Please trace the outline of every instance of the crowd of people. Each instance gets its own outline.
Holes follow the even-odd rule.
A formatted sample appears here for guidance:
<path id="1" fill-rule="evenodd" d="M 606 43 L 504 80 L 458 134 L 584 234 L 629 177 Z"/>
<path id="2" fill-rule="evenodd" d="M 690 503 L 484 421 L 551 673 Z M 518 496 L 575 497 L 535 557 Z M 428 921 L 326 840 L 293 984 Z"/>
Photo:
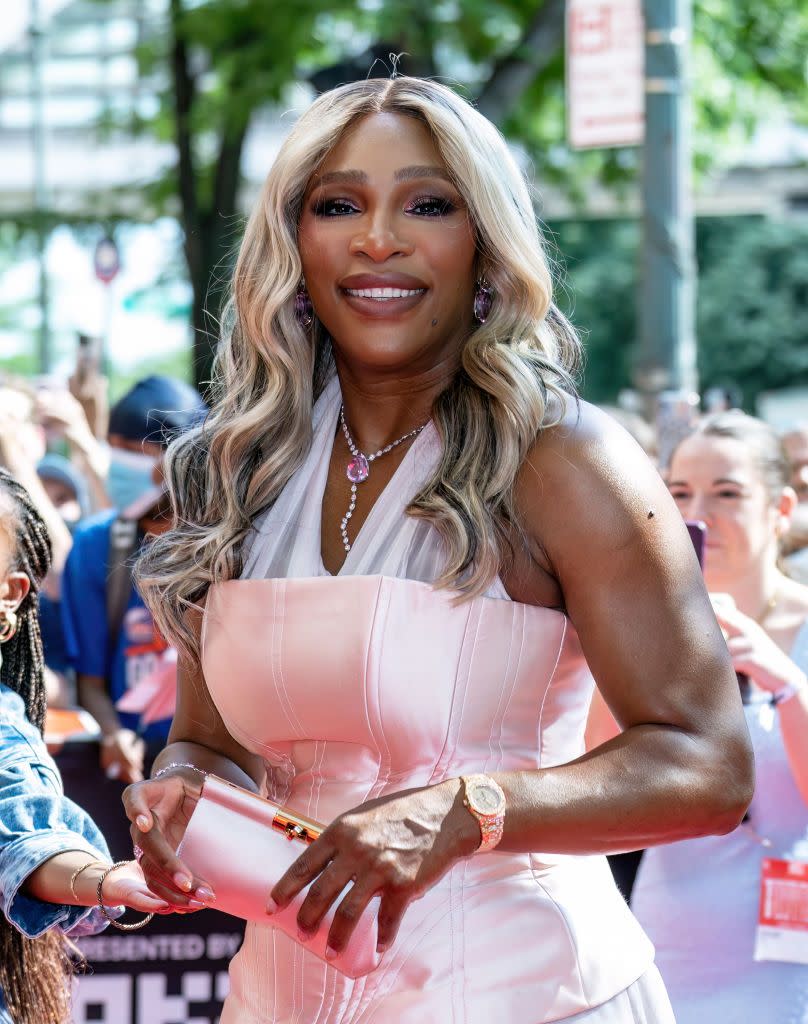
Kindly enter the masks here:
<path id="1" fill-rule="evenodd" d="M 782 436 L 738 409 L 705 415 L 659 466 L 652 426 L 578 402 L 572 385 L 578 338 L 555 306 L 528 193 L 493 126 L 442 86 L 401 78 L 335 89 L 299 121 L 280 153 L 246 234 L 234 281 L 235 318 L 220 355 L 219 399 L 211 412 L 187 383 L 148 376 L 106 409 L 106 384 L 83 369 L 62 386 L 0 381 L 0 1023 L 68 1022 L 70 937 L 114 923 L 125 906 L 151 914 L 198 909 L 216 898 L 167 843 L 173 813 L 197 800 L 207 771 L 333 822 L 267 899 L 280 910 L 313 881 L 298 918 L 301 944 L 338 905 L 327 942 L 336 963 L 368 901 L 379 893 L 379 966 L 371 982 L 354 983 L 268 923 L 248 926 L 222 1024 L 339 1019 L 348 1005 L 383 1022 L 502 1019 L 607 1024 L 808 1023 L 808 951 L 764 952 L 758 919 L 764 860 L 808 863 L 808 426 Z M 123 788 L 138 859 L 115 865 L 97 825 L 64 791 L 46 744 L 46 707 L 83 707 L 98 728 L 99 771 Z M 644 849 L 621 886 L 657 957 L 594 856 Z M 355 578 L 395 579 L 401 585 L 366 605 Z M 684 520 L 703 524 L 703 581 L 676 508 Z M 474 785 L 502 805 L 492 818 L 474 804 Z M 300 586 L 304 638 L 294 645 L 295 584 Z M 203 666 L 199 611 L 207 601 L 209 657 Z M 231 585 L 249 580 L 249 612 Z M 261 686 L 272 649 L 272 700 Z"/>

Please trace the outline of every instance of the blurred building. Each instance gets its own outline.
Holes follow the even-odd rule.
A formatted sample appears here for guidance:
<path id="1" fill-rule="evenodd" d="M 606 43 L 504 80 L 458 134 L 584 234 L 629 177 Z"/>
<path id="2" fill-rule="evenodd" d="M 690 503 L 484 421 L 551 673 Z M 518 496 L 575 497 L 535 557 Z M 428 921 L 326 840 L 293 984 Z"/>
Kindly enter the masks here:
<path id="1" fill-rule="evenodd" d="M 134 49 L 158 44 L 165 29 L 167 0 L 10 0 L 0 18 L 0 141 L 3 157 L 0 167 L 0 214 L 19 216 L 33 208 L 38 123 L 43 128 L 45 205 L 66 218 L 75 215 L 103 218 L 108 213 L 140 220 L 150 216 L 139 185 L 149 185 L 176 161 L 172 143 L 161 143 L 148 133 L 136 134 L 137 121 L 151 118 L 159 109 L 160 95 L 166 91 L 165 68 L 159 60 L 152 76 L 139 76 Z M 257 122 L 244 156 L 247 179 L 259 184 L 287 128 L 281 127 L 271 111 Z M 39 44 L 31 20 L 38 6 L 41 35 Z M 37 88 L 38 75 L 41 79 L 41 94 Z"/>

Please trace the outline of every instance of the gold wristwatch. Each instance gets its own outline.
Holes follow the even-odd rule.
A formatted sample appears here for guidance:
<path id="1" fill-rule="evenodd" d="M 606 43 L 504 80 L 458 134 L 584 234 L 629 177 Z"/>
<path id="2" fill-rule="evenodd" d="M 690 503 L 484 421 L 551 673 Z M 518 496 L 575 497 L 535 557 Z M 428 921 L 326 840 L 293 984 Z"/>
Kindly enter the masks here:
<path id="1" fill-rule="evenodd" d="M 501 840 L 503 834 L 506 800 L 504 792 L 495 780 L 484 774 L 474 774 L 461 777 L 464 787 L 464 804 L 472 815 L 477 819 L 480 828 L 482 839 L 477 852 L 487 852 L 493 850 Z"/>

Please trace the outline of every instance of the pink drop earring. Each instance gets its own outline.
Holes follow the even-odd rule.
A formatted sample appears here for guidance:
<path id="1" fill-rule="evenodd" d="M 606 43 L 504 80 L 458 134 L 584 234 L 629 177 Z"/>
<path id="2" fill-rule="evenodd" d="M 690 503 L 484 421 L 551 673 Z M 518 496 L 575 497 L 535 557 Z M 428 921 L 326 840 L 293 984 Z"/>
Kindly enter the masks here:
<path id="1" fill-rule="evenodd" d="M 475 319 L 481 324 L 485 323 L 489 315 L 493 302 L 494 292 L 488 285 L 484 277 L 477 281 L 474 298 L 473 309 Z"/>
<path id="2" fill-rule="evenodd" d="M 305 282 L 301 280 L 295 297 L 294 306 L 294 312 L 297 320 L 301 327 L 306 328 L 310 327 L 313 321 L 314 313 L 310 298 L 306 289 Z"/>

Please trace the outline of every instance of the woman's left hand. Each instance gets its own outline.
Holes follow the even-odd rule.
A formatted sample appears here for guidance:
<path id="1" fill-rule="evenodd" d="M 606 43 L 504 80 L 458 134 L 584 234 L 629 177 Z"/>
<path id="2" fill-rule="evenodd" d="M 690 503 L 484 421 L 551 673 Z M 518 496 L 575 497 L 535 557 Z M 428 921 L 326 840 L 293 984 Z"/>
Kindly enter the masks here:
<path id="1" fill-rule="evenodd" d="M 287 906 L 307 884 L 312 883 L 298 914 L 298 926 L 305 937 L 315 933 L 328 910 L 349 882 L 354 882 L 337 909 L 328 935 L 328 946 L 335 956 L 344 950 L 361 915 L 374 895 L 381 895 L 378 922 L 378 949 L 381 953 L 393 943 L 407 905 L 435 884 L 456 861 L 475 852 L 481 842 L 480 826 L 463 804 L 463 783 L 457 778 L 433 786 L 394 794 L 370 801 L 338 817 L 295 862 L 273 888 L 268 913 Z"/>
<path id="2" fill-rule="evenodd" d="M 802 678 L 802 671 L 771 638 L 761 625 L 739 611 L 726 595 L 716 594 L 710 596 L 717 619 L 727 639 L 727 644 L 736 672 L 744 673 L 760 688 L 770 693 L 778 693 L 791 683 L 798 683 Z"/>

